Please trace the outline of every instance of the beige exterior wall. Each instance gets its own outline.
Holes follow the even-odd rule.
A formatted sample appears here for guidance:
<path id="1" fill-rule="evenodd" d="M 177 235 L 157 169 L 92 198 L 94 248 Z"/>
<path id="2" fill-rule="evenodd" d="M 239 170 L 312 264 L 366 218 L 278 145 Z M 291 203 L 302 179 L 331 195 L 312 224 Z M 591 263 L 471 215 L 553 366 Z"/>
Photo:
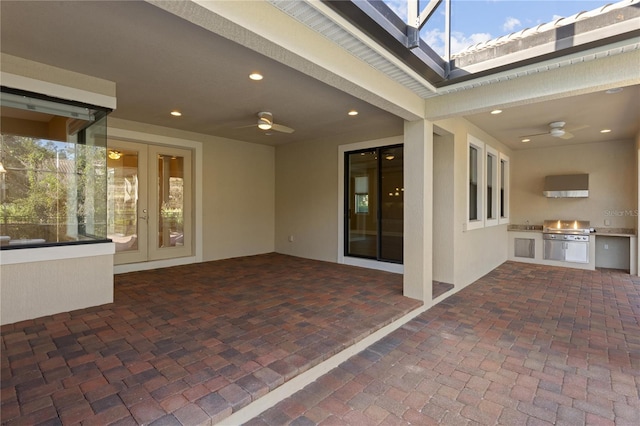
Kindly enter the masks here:
<path id="1" fill-rule="evenodd" d="M 512 223 L 521 224 L 528 220 L 530 224 L 541 224 L 546 219 L 574 219 L 591 221 L 591 227 L 636 228 L 637 218 L 634 213 L 638 205 L 636 159 L 634 141 L 611 141 L 602 143 L 585 144 L 515 151 L 511 159 L 512 165 L 511 217 Z M 542 195 L 545 175 L 573 174 L 574 173 L 589 173 L 589 198 L 547 198 Z M 605 225 L 605 220 L 611 221 L 609 226 Z"/>
<path id="2" fill-rule="evenodd" d="M 513 152 L 504 145 L 464 119 L 458 118 L 439 121 L 433 124 L 453 135 L 454 150 L 453 177 L 453 212 L 451 206 L 434 204 L 434 217 L 450 214 L 453 218 L 453 225 L 450 236 L 453 242 L 453 283 L 457 289 L 463 288 L 484 275 L 507 260 L 508 241 L 506 224 L 487 227 L 471 230 L 465 230 L 465 224 L 467 216 L 467 142 L 469 134 L 510 157 Z M 516 171 L 511 162 L 511 184 L 513 189 L 513 176 Z M 435 241 L 447 238 L 445 234 L 440 234 Z M 439 249 L 434 246 L 434 253 Z M 513 198 L 510 206 L 514 205 Z"/>
<path id="3" fill-rule="evenodd" d="M 203 191 L 203 261 L 273 252 L 275 233 L 275 151 L 273 147 L 211 137 L 211 140 L 203 144 L 203 158 L 204 168 L 201 183 Z"/>
<path id="4" fill-rule="evenodd" d="M 276 167 L 275 250 L 280 253 L 325 261 L 336 262 L 338 258 L 337 248 L 338 244 L 338 151 L 339 141 L 335 140 L 278 146 L 276 150 Z M 293 241 L 289 242 L 289 236 L 293 236 Z"/>
<path id="5" fill-rule="evenodd" d="M 29 319 L 113 302 L 113 259 L 114 245 L 110 243 L 16 250 L 2 253 L 2 265 L 0 269 L 0 324 L 7 324 Z"/>
<path id="6" fill-rule="evenodd" d="M 455 224 L 454 217 L 455 182 L 454 177 L 455 172 L 454 155 L 455 144 L 452 134 L 434 135 L 433 166 L 434 170 L 433 193 L 433 280 L 453 284 L 454 280 L 454 258 L 455 254 L 453 232 Z"/>
<path id="7" fill-rule="evenodd" d="M 112 108 L 116 108 L 116 87 L 114 82 L 31 61 L 4 53 L 0 53 L 0 66 L 2 85 L 17 89 L 30 91 L 64 99 Z"/>

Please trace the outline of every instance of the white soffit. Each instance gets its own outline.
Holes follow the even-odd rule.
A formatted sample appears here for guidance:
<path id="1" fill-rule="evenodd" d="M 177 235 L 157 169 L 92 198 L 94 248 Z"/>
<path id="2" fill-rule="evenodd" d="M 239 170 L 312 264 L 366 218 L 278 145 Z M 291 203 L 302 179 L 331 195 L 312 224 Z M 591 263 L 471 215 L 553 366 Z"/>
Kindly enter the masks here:
<path id="1" fill-rule="evenodd" d="M 319 2 L 280 0 L 269 0 L 274 6 L 306 26 L 315 31 L 358 58 L 384 74 L 394 81 L 410 90 L 422 98 L 429 98 L 437 95 L 435 87 L 417 73 L 405 65 L 398 59 L 383 49 L 378 50 L 373 47 L 377 44 L 341 17 Z"/>

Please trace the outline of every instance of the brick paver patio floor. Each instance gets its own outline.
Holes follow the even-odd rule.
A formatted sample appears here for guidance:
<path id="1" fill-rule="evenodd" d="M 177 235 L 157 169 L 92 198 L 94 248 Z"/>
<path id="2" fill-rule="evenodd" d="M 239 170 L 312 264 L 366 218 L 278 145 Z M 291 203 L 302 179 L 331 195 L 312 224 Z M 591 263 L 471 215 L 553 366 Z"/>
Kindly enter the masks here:
<path id="1" fill-rule="evenodd" d="M 422 314 L 290 397 L 246 424 L 251 425 L 437 425 L 640 425 L 640 278 L 614 271 L 587 271 L 507 262 L 486 276 Z"/>
<path id="2" fill-rule="evenodd" d="M 402 296 L 402 275 L 273 254 L 268 254 L 115 276 L 115 303 L 2 326 L 0 418 L 3 424 L 164 425 L 214 424 L 295 376 L 421 305 L 416 301 Z"/>

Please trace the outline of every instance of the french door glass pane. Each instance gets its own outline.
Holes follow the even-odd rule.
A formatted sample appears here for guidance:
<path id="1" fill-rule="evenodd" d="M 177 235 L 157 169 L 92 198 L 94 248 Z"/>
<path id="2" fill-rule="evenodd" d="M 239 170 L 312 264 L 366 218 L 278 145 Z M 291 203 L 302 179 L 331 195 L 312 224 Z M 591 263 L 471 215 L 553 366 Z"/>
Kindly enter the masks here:
<path id="1" fill-rule="evenodd" d="M 108 187 L 107 205 L 108 213 L 108 228 L 107 237 L 115 243 L 116 252 L 133 251 L 138 250 L 138 207 L 139 191 L 138 168 L 138 152 L 132 151 L 110 149 L 107 155 Z"/>
<path id="2" fill-rule="evenodd" d="M 158 248 L 184 246 L 184 158 L 179 156 L 163 155 L 158 155 L 158 205 L 159 209 L 158 234 Z"/>
<path id="3" fill-rule="evenodd" d="M 380 259 L 398 262 L 403 262 L 403 231 L 404 227 L 403 220 L 404 195 L 403 162 L 403 147 L 389 147 L 380 149 L 381 181 L 381 228 Z"/>

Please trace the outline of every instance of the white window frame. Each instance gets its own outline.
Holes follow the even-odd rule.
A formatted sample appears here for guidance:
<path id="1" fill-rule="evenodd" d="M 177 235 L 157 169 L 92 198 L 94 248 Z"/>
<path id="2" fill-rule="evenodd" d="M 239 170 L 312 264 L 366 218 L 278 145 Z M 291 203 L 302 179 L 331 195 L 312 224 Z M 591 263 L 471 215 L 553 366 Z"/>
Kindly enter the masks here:
<path id="1" fill-rule="evenodd" d="M 499 176 L 500 154 L 496 149 L 486 144 L 485 149 L 485 195 L 484 215 L 485 217 L 485 226 L 495 226 L 499 224 L 499 219 L 500 215 L 498 202 L 499 198 L 500 181 Z M 491 181 L 489 181 L 489 157 L 492 157 L 493 161 L 491 167 Z M 491 202 L 492 208 L 493 216 L 489 218 L 488 211 L 488 207 Z M 492 199 L 490 202 L 488 187 L 492 186 Z"/>
<path id="2" fill-rule="evenodd" d="M 498 213 L 498 218 L 499 224 L 509 224 L 510 222 L 509 216 L 510 208 L 510 160 L 508 156 L 500 152 L 499 159 L 499 189 L 504 188 L 504 212 L 500 209 L 500 204 L 498 201 L 498 209 L 500 210 Z M 503 175 L 502 170 L 503 163 L 505 167 L 504 174 L 504 181 L 502 178 Z"/>
<path id="3" fill-rule="evenodd" d="M 468 135 L 467 142 L 467 174 L 465 184 L 467 189 L 466 194 L 466 210 L 465 215 L 466 219 L 465 224 L 467 230 L 479 229 L 484 227 L 484 219 L 486 215 L 484 210 L 485 192 L 485 166 L 486 162 L 485 157 L 485 143 L 471 135 Z M 470 198 L 471 194 L 469 189 L 469 185 L 471 177 L 471 169 L 470 165 L 471 157 L 470 151 L 472 147 L 477 150 L 476 167 L 477 173 L 476 198 L 477 202 L 476 209 L 476 215 L 477 219 L 471 220 L 469 216 L 469 212 L 471 207 Z"/>

